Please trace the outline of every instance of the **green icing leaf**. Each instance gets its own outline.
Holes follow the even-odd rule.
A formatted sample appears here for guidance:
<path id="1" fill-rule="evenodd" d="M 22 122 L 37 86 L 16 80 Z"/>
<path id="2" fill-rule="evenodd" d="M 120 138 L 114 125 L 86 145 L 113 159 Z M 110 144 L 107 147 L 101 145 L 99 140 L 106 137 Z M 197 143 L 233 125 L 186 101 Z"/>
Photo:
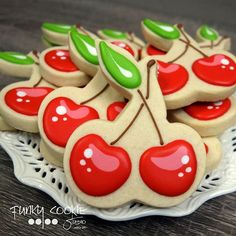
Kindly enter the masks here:
<path id="1" fill-rule="evenodd" d="M 72 41 L 76 49 L 81 55 L 84 59 L 93 64 L 97 65 L 99 64 L 97 55 L 97 51 L 95 46 L 95 42 L 92 38 L 87 35 L 79 33 L 75 27 L 73 27 L 70 33 Z"/>
<path id="2" fill-rule="evenodd" d="M 30 57 L 21 53 L 15 52 L 0 52 L 0 59 L 4 60 L 8 62 L 16 64 L 27 65 L 34 64 L 34 60 Z"/>
<path id="3" fill-rule="evenodd" d="M 175 26 L 168 24 L 157 21 L 154 21 L 149 19 L 145 19 L 144 21 L 143 19 L 143 24 L 150 30 L 154 33 L 163 38 L 170 39 L 176 39 L 180 37 L 180 33 L 178 29 Z"/>
<path id="4" fill-rule="evenodd" d="M 206 39 L 209 40 L 213 41 L 217 39 L 218 37 L 219 36 L 217 31 L 216 31 L 212 28 L 206 25 L 202 25 L 199 30 L 201 36 Z"/>
<path id="5" fill-rule="evenodd" d="M 70 31 L 72 26 L 70 25 L 63 24 L 47 23 L 43 23 L 42 28 L 46 29 L 50 31 L 53 31 L 59 33 L 66 34 Z"/>
<path id="6" fill-rule="evenodd" d="M 126 88 L 137 88 L 141 83 L 141 75 L 139 70 L 131 61 L 121 54 L 117 52 L 110 47 L 104 42 L 100 42 L 99 46 L 102 60 L 106 68 L 106 69 L 109 73 L 114 79 L 114 80 L 122 86 Z"/>
<path id="7" fill-rule="evenodd" d="M 111 38 L 118 39 L 126 39 L 127 37 L 126 33 L 119 31 L 108 29 L 104 29 L 100 31 L 102 31 L 102 33 Z"/>

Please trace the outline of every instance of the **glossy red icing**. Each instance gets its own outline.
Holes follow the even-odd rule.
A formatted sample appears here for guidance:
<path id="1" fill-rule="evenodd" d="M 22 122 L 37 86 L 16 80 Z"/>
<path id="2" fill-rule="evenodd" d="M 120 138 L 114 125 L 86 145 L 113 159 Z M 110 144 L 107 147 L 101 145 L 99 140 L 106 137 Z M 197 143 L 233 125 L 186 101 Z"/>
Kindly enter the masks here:
<path id="1" fill-rule="evenodd" d="M 129 45 L 122 41 L 114 41 L 111 43 L 122 48 L 126 50 L 133 56 L 135 55 L 133 50 Z"/>
<path id="2" fill-rule="evenodd" d="M 6 105 L 16 112 L 19 113 L 29 116 L 36 116 L 38 113 L 39 108 L 43 99 L 54 89 L 47 87 L 34 87 L 36 88 L 28 87 L 18 87 L 8 91 L 5 96 L 5 101 Z"/>
<path id="3" fill-rule="evenodd" d="M 208 145 L 204 143 L 205 148 L 206 152 L 207 155 L 209 151 Z"/>
<path id="4" fill-rule="evenodd" d="M 70 99 L 65 97 L 59 97 L 52 100 L 47 106 L 44 112 L 43 117 L 43 128 L 46 135 L 49 140 L 53 143 L 64 148 L 70 136 L 76 128 L 85 122 L 94 119 L 98 119 L 99 115 L 97 111 L 93 108 L 85 105 L 81 105 L 77 104 Z"/>
<path id="5" fill-rule="evenodd" d="M 194 62 L 192 66 L 192 69 L 198 78 L 206 82 L 207 83 L 220 86 L 231 86 L 235 85 L 236 81 L 236 65 L 234 61 L 229 57 L 225 55 L 221 54 L 217 54 L 209 57 L 199 59 Z"/>
<path id="6" fill-rule="evenodd" d="M 184 87 L 188 80 L 189 76 L 187 70 L 182 66 L 178 64 L 172 63 L 168 63 L 161 61 L 157 60 L 158 66 L 158 76 L 157 74 L 159 84 L 163 95 L 166 95 L 171 94 L 179 90 Z"/>
<path id="7" fill-rule="evenodd" d="M 45 62 L 51 67 L 56 70 L 63 72 L 72 72 L 80 70 L 74 65 L 74 64 L 71 60 L 70 55 L 68 50 L 63 50 L 56 49 L 49 51 L 45 56 Z"/>
<path id="8" fill-rule="evenodd" d="M 116 120 L 115 119 L 120 113 L 126 105 L 126 103 L 124 102 L 115 102 L 111 104 L 110 104 L 108 108 L 107 109 L 107 119 L 110 121 Z"/>
<path id="9" fill-rule="evenodd" d="M 103 196 L 111 193 L 115 191 L 119 188 L 125 183 L 129 176 L 131 171 L 131 162 L 128 154 L 125 150 L 121 148 L 108 145 L 104 139 L 97 135 L 93 134 L 89 134 L 78 140 L 74 146 L 70 156 L 70 168 L 73 179 L 76 184 L 80 190 L 89 195 L 96 196 Z"/>
<path id="10" fill-rule="evenodd" d="M 197 163 L 195 154 L 191 144 L 183 140 L 176 140 L 164 146 L 153 147 L 145 151 L 141 157 L 139 167 L 141 176 L 146 185 L 154 191 L 159 194 L 172 197 L 180 195 L 184 193 L 189 190 L 195 179 L 197 168 Z"/>
<path id="11" fill-rule="evenodd" d="M 215 102 L 199 102 L 193 103 L 193 104 L 183 108 L 186 113 L 192 117 L 199 120 L 209 120 L 217 118 L 223 115 L 230 109 L 231 105 L 231 101 L 227 98 L 227 99 L 221 101 Z"/>
<path id="12" fill-rule="evenodd" d="M 148 45 L 147 49 L 145 50 L 147 50 L 147 54 L 150 55 L 165 55 L 166 53 L 166 52 L 159 49 L 151 45 Z"/>

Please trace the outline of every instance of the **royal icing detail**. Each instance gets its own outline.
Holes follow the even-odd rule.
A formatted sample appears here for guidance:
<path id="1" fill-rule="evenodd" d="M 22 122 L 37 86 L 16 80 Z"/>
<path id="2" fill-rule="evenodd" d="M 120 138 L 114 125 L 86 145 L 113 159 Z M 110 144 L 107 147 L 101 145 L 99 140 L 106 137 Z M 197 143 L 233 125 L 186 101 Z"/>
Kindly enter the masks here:
<path id="1" fill-rule="evenodd" d="M 227 98 L 227 99 L 221 101 L 215 102 L 197 102 L 191 105 L 184 108 L 183 108 L 186 113 L 192 117 L 199 120 L 211 120 L 219 117 L 223 115 L 230 109 L 231 105 L 231 101 Z"/>
<path id="2" fill-rule="evenodd" d="M 9 90 L 6 94 L 5 97 L 5 101 L 6 105 L 16 112 L 22 114 L 29 116 L 36 116 L 38 113 L 39 108 L 43 100 L 53 89 L 48 87 L 37 87 L 33 88 L 27 87 L 20 87 Z"/>
<path id="3" fill-rule="evenodd" d="M 34 60 L 30 57 L 21 53 L 17 52 L 0 52 L 0 59 L 4 60 L 11 63 L 22 65 L 30 65 L 34 64 Z"/>
<path id="4" fill-rule="evenodd" d="M 208 154 L 209 150 L 209 149 L 208 145 L 204 143 L 205 149 L 206 150 L 206 154 Z"/>
<path id="5" fill-rule="evenodd" d="M 110 121 L 112 121 L 116 119 L 116 118 L 124 108 L 126 105 L 126 103 L 124 102 L 115 102 L 111 104 L 110 104 L 107 110 L 107 119 Z"/>
<path id="6" fill-rule="evenodd" d="M 143 24 L 150 30 L 154 33 L 163 38 L 168 39 L 176 39 L 180 37 L 180 33 L 178 29 L 176 27 L 166 23 L 163 23 L 159 21 L 154 21 L 149 19 L 145 19 L 144 21 L 143 19 Z"/>
<path id="7" fill-rule="evenodd" d="M 186 69 L 181 65 L 174 63 L 168 63 L 157 60 L 158 66 L 158 74 L 157 76 L 160 87 L 163 94 L 163 95 L 167 95 L 175 92 L 183 88 L 188 81 L 189 75 Z"/>
<path id="8" fill-rule="evenodd" d="M 133 50 L 129 45 L 122 41 L 115 41 L 111 42 L 111 43 L 117 46 L 126 50 L 127 51 L 133 56 L 135 55 Z"/>
<path id="9" fill-rule="evenodd" d="M 101 196 L 109 194 L 113 192 L 119 188 L 125 183 L 129 176 L 131 171 L 131 162 L 128 154 L 123 148 L 111 146 L 107 144 L 105 140 L 99 136 L 94 134 L 89 134 L 78 140 L 72 150 L 70 160 L 70 168 L 73 180 L 80 189 L 85 193 L 94 196 Z"/>
<path id="10" fill-rule="evenodd" d="M 95 41 L 90 36 L 83 34 L 79 33 L 75 27 L 73 27 L 70 33 L 71 34 L 71 38 L 76 49 L 85 60 L 95 65 L 98 65 L 97 50 L 96 52 Z"/>
<path id="11" fill-rule="evenodd" d="M 147 50 L 146 48 L 147 54 L 152 56 L 153 55 L 164 55 L 167 53 L 151 45 L 148 45 Z"/>
<path id="12" fill-rule="evenodd" d="M 51 67 L 56 70 L 63 72 L 72 72 L 80 70 L 74 65 L 74 64 L 71 60 L 70 55 L 68 50 L 63 50 L 55 49 L 57 50 L 52 50 L 46 53 L 45 58 L 45 62 Z"/>
<path id="13" fill-rule="evenodd" d="M 131 89 L 136 88 L 141 84 L 141 75 L 137 67 L 129 60 L 124 56 L 123 55 L 118 53 L 110 47 L 104 42 L 101 42 L 99 45 L 103 62 L 107 70 L 116 81 L 118 83 L 122 86 L 126 87 Z"/>
<path id="14" fill-rule="evenodd" d="M 65 24 L 61 24 L 49 23 L 45 22 L 44 24 L 43 22 L 42 28 L 47 30 L 59 33 L 66 34 L 70 31 L 72 26 L 70 25 Z"/>
<path id="15" fill-rule="evenodd" d="M 196 173 L 197 167 L 197 163 L 195 154 L 191 144 L 183 140 L 176 140 L 166 145 L 158 147 L 153 147 L 145 151 L 141 157 L 140 162 L 140 174 L 143 180 L 147 186 L 157 193 L 162 195 L 174 197 L 180 195 L 184 193 L 190 188 L 194 181 Z"/>
<path id="16" fill-rule="evenodd" d="M 100 31 L 102 32 L 102 33 L 107 36 L 111 38 L 118 39 L 126 39 L 127 37 L 126 33 L 120 31 L 109 29 L 104 29 Z"/>
<path id="17" fill-rule="evenodd" d="M 212 41 L 216 40 L 216 38 L 217 40 L 219 36 L 217 31 L 216 31 L 212 28 L 206 25 L 204 25 L 200 27 L 199 30 L 200 35 L 205 39 Z"/>
<path id="18" fill-rule="evenodd" d="M 235 84 L 236 82 L 236 65 L 234 61 L 229 57 L 225 55 L 221 54 L 216 54 L 211 56 L 198 59 L 193 63 L 192 68 L 193 72 L 195 73 L 198 78 L 206 82 L 207 83 L 220 86 L 231 86 Z"/>
<path id="19" fill-rule="evenodd" d="M 76 128 L 85 122 L 94 119 L 98 119 L 99 115 L 97 111 L 93 108 L 89 106 L 77 104 L 70 99 L 65 97 L 59 97 L 52 100 L 47 106 L 44 112 L 43 119 L 43 125 L 44 131 L 49 140 L 53 143 L 64 148 L 70 136 Z"/>

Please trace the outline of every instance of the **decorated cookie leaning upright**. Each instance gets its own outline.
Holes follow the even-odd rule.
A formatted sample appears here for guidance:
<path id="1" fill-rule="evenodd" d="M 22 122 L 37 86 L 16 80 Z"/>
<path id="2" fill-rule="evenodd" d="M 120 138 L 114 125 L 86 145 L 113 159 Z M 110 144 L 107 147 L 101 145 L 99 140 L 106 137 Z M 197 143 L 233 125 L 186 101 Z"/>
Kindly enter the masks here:
<path id="1" fill-rule="evenodd" d="M 45 44 L 45 46 L 64 46 L 68 45 L 68 34 L 73 26 L 73 25 L 64 24 L 52 23 L 44 22 L 41 27 L 42 33 L 42 39 Z M 95 38 L 93 39 L 97 38 L 97 36 L 91 32 L 90 32 L 80 25 L 78 24 L 77 23 L 76 27 L 78 31 L 82 33 L 86 33 L 90 35 L 90 37 Z"/>
<path id="2" fill-rule="evenodd" d="M 203 26 L 199 27 L 196 33 L 196 39 L 199 43 L 200 48 L 211 49 L 217 49 L 229 51 L 231 47 L 231 40 L 229 37 L 225 36 L 221 36 L 216 30 L 212 28 L 207 25 L 201 25 Z"/>
<path id="3" fill-rule="evenodd" d="M 69 47 L 71 58 L 75 64 L 92 77 L 92 79 L 85 88 L 65 87 L 59 89 L 53 92 L 45 99 L 40 108 L 39 117 L 39 123 L 40 133 L 42 138 L 40 146 L 40 149 L 45 158 L 50 162 L 61 167 L 63 162 L 64 149 L 70 136 L 77 127 L 86 122 L 88 122 L 93 119 L 113 120 L 119 112 L 126 104 L 123 97 L 110 86 L 105 79 L 103 74 L 99 68 L 99 64 L 94 40 L 87 35 L 79 33 L 76 29 L 72 29 L 70 33 L 69 42 Z"/>
<path id="4" fill-rule="evenodd" d="M 17 129 L 25 131 L 34 133 L 38 132 L 38 123 L 37 125 L 38 113 L 39 107 L 44 98 L 54 89 L 54 86 L 45 81 L 40 75 L 38 66 L 36 63 L 33 67 L 32 75 L 28 81 L 19 82 L 11 84 L 5 87 L 0 93 L 0 102 L 1 104 L 0 109 L 0 113 L 3 119 L 11 126 Z"/>
<path id="5" fill-rule="evenodd" d="M 224 132 L 228 128 L 236 124 L 236 98 L 233 96 L 216 102 L 197 102 L 185 107 L 175 110 L 170 110 L 168 116 L 172 121 L 176 121 L 181 122 L 190 126 L 196 130 L 202 137 L 217 136 Z"/>
<path id="6" fill-rule="evenodd" d="M 38 52 L 36 51 L 32 51 L 27 55 L 17 52 L 0 52 L 0 73 L 2 74 L 6 74 L 11 76 L 20 77 L 28 77 L 31 75 L 34 64 L 38 62 Z"/>
<path id="7" fill-rule="evenodd" d="M 129 53 L 105 41 L 97 41 L 98 56 L 101 68 L 111 86 L 130 100 L 117 119 L 113 122 L 101 120 L 94 120 L 82 125 L 74 131 L 67 144 L 64 159 L 64 169 L 68 183 L 78 198 L 90 205 L 105 208 L 116 207 L 131 201 L 136 201 L 156 207 L 168 207 L 181 203 L 195 191 L 205 172 L 206 152 L 201 138 L 198 133 L 186 125 L 178 123 L 170 124 L 166 118 L 166 109 L 162 94 L 156 81 L 157 67 L 156 61 L 151 58 L 146 58 L 138 63 L 134 59 Z"/>
<path id="8" fill-rule="evenodd" d="M 219 50 L 201 49 L 197 43 L 185 32 L 182 25 L 175 26 L 148 19 L 145 19 L 142 23 L 142 30 L 147 41 L 156 47 L 167 52 L 165 55 L 160 55 L 152 56 L 152 58 L 158 62 L 158 77 L 157 79 L 162 91 L 168 109 L 177 109 L 191 104 L 197 101 L 210 101 L 212 102 L 227 98 L 236 90 L 236 58 L 230 53 L 225 51 Z"/>

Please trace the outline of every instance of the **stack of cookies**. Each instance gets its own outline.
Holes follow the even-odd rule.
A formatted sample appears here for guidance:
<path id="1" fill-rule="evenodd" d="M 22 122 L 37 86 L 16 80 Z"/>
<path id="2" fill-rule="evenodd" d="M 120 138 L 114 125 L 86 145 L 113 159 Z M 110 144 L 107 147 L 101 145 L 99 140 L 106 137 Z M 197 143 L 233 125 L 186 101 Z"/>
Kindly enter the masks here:
<path id="1" fill-rule="evenodd" d="M 217 137 L 225 130 L 236 123 L 236 101 L 232 95 L 236 89 L 236 60 L 230 51 L 230 38 L 219 35 L 217 31 L 206 25 L 201 26 L 197 31 L 195 40 L 186 32 L 182 24 L 172 25 L 149 19 L 141 21 L 141 27 L 146 44 L 133 33 L 108 29 L 98 30 L 97 35 L 78 25 L 69 25 L 46 23 L 42 24 L 42 39 L 47 49 L 41 52 L 32 51 L 27 55 L 15 52 L 0 52 L 0 73 L 21 77 L 30 77 L 26 81 L 14 83 L 5 87 L 0 93 L 1 104 L 0 109 L 0 131 L 20 130 L 41 134 L 40 152 L 49 163 L 63 168 L 69 185 L 78 198 L 90 205 L 103 208 L 117 207 L 132 200 L 156 207 L 168 207 L 180 204 L 194 193 L 206 173 L 216 168 L 222 157 L 221 144 Z"/>

